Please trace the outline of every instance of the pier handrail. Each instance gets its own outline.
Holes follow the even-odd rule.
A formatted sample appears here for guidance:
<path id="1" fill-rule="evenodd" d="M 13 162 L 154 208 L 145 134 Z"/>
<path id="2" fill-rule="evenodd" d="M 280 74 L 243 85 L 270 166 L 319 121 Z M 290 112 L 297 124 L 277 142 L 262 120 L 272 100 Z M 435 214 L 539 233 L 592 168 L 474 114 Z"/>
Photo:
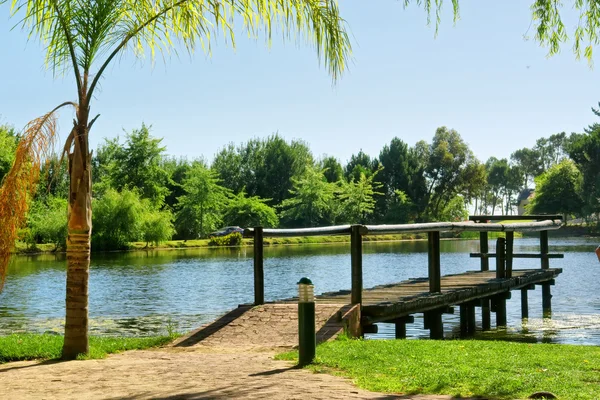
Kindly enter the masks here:
<path id="1" fill-rule="evenodd" d="M 472 221 L 466 222 L 441 222 L 406 224 L 380 225 L 359 225 L 361 235 L 381 235 L 386 234 L 438 232 L 448 232 L 452 231 L 457 232 L 466 231 L 489 232 L 514 232 L 555 230 L 560 228 L 562 223 L 562 218 L 555 218 L 538 221 L 517 223 L 489 223 L 483 224 Z M 351 225 L 340 225 L 334 226 L 311 228 L 283 229 L 277 229 L 263 228 L 263 237 L 269 237 L 319 236 L 338 235 L 350 235 L 351 231 Z M 255 228 L 246 228 L 244 231 L 244 237 L 253 237 Z"/>
<path id="2" fill-rule="evenodd" d="M 254 239 L 254 271 L 255 305 L 264 304 L 264 285 L 263 250 L 265 237 L 331 236 L 333 235 L 350 236 L 352 290 L 351 291 L 351 303 L 362 304 L 363 275 L 362 266 L 362 237 L 368 235 L 376 235 L 410 233 L 428 233 L 428 269 L 430 293 L 441 293 L 440 238 L 440 232 L 451 232 L 474 231 L 480 233 L 480 253 L 470 253 L 470 257 L 481 257 L 481 271 L 489 270 L 489 257 L 496 257 L 502 268 L 497 268 L 497 279 L 511 278 L 513 258 L 541 258 L 541 269 L 549 269 L 548 258 L 557 258 L 561 255 L 548 254 L 548 231 L 559 229 L 562 224 L 562 217 L 558 215 L 536 215 L 532 216 L 471 216 L 470 221 L 460 222 L 442 222 L 384 225 L 342 225 L 312 228 L 284 229 L 275 229 L 259 227 L 244 229 L 243 236 Z M 516 232 L 540 232 L 540 254 L 513 254 L 513 239 Z M 488 253 L 488 232 L 506 232 L 506 238 L 499 238 L 505 246 L 499 254 Z M 499 223 L 490 221 L 506 220 L 514 221 L 519 219 L 534 220 L 530 222 Z"/>

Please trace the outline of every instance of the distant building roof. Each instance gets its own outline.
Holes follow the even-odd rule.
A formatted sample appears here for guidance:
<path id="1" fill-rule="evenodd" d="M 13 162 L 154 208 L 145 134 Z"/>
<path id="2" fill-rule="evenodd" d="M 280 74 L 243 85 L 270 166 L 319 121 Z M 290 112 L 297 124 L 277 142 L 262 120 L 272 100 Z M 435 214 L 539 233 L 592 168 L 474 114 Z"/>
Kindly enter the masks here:
<path id="1" fill-rule="evenodd" d="M 536 190 L 534 189 L 530 189 L 529 188 L 522 190 L 519 194 L 517 200 L 517 202 L 528 199 L 533 193 Z"/>

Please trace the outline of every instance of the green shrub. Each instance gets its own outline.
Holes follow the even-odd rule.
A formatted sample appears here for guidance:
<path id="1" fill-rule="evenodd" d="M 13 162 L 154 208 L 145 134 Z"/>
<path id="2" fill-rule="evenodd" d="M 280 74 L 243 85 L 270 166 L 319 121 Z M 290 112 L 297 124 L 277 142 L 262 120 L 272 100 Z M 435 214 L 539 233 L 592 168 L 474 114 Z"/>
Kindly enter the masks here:
<path id="1" fill-rule="evenodd" d="M 242 235 L 236 232 L 231 234 L 223 236 L 218 236 L 210 238 L 209 242 L 209 246 L 240 246 L 242 242 Z"/>

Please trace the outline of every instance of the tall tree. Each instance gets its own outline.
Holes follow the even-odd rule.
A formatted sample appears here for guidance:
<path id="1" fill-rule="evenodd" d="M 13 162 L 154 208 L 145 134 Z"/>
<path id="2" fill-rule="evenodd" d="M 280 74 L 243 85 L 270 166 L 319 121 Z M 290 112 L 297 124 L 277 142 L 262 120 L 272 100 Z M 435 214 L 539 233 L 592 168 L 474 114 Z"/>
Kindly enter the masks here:
<path id="1" fill-rule="evenodd" d="M 522 182 L 522 189 L 527 189 L 532 185 L 535 177 L 542 173 L 543 169 L 541 162 L 541 157 L 537 149 L 522 148 L 512 153 L 510 157 L 512 162 L 519 167 L 523 175 Z"/>
<path id="2" fill-rule="evenodd" d="M 309 167 L 301 177 L 297 178 L 292 178 L 293 188 L 290 189 L 291 197 L 283 201 L 280 206 L 282 208 L 281 217 L 282 221 L 290 226 L 313 227 L 317 226 L 324 222 L 327 216 L 331 202 L 334 196 L 335 184 L 327 182 L 324 176 L 324 172 L 314 167 Z"/>
<path id="3" fill-rule="evenodd" d="M 209 169 L 201 163 L 196 162 L 187 173 L 186 178 L 183 183 L 183 187 L 185 194 L 179 198 L 179 208 L 176 217 L 176 226 L 178 231 L 183 233 L 186 239 L 206 236 L 210 232 L 216 230 L 222 222 L 222 217 L 231 196 L 231 191 L 220 185 L 220 180 L 215 172 Z"/>
<path id="4" fill-rule="evenodd" d="M 583 201 L 581 195 L 582 175 L 572 160 L 564 160 L 536 178 L 536 189 L 535 194 L 531 202 L 528 206 L 528 210 L 533 214 L 546 213 L 557 213 L 564 214 L 566 224 L 568 214 L 581 214 L 583 210 Z"/>
<path id="5" fill-rule="evenodd" d="M 343 169 L 339 161 L 335 157 L 331 156 L 326 156 L 318 162 L 318 166 L 323 172 L 325 178 L 327 182 L 334 183 L 340 181 L 344 176 Z"/>
<path id="6" fill-rule="evenodd" d="M 68 0 L 14 0 L 12 4 L 12 15 L 20 21 L 31 37 L 39 39 L 45 46 L 47 63 L 53 71 L 73 73 L 77 101 L 64 103 L 75 108 L 74 124 L 64 148 L 68 155 L 70 182 L 68 213 L 67 267 L 67 305 L 63 357 L 69 359 L 88 352 L 88 285 L 92 220 L 91 197 L 91 154 L 89 150 L 89 133 L 96 118 L 91 115 L 91 104 L 96 95 L 98 84 L 111 63 L 131 49 L 136 56 L 143 56 L 148 49 L 153 57 L 158 52 L 166 53 L 174 47 L 174 41 L 180 42 L 187 50 L 192 51 L 200 44 L 208 49 L 220 30 L 233 39 L 239 22 L 253 36 L 264 30 L 267 37 L 271 37 L 272 30 L 281 27 L 285 37 L 301 36 L 314 45 L 335 80 L 343 71 L 350 52 L 349 38 L 345 31 L 344 22 L 339 15 L 336 2 L 328 0 L 291 0 L 287 1 L 269 0 L 177 0 L 142 1 L 104 0 L 75 2 Z M 37 120 L 38 132 L 43 128 L 55 128 L 51 116 Z"/>

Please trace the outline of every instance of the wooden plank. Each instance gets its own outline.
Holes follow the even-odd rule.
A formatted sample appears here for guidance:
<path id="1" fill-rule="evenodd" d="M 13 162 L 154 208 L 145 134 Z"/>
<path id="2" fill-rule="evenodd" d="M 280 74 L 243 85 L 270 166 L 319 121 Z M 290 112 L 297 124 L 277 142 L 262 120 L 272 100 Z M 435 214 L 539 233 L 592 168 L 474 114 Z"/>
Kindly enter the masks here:
<path id="1" fill-rule="evenodd" d="M 547 254 L 544 256 L 540 254 L 530 253 L 513 253 L 513 259 L 516 258 L 530 259 L 547 257 L 545 258 L 564 258 L 564 254 L 559 254 L 555 253 L 551 254 Z M 496 253 L 488 253 L 486 257 L 480 253 L 470 253 L 471 258 L 496 258 Z"/>

